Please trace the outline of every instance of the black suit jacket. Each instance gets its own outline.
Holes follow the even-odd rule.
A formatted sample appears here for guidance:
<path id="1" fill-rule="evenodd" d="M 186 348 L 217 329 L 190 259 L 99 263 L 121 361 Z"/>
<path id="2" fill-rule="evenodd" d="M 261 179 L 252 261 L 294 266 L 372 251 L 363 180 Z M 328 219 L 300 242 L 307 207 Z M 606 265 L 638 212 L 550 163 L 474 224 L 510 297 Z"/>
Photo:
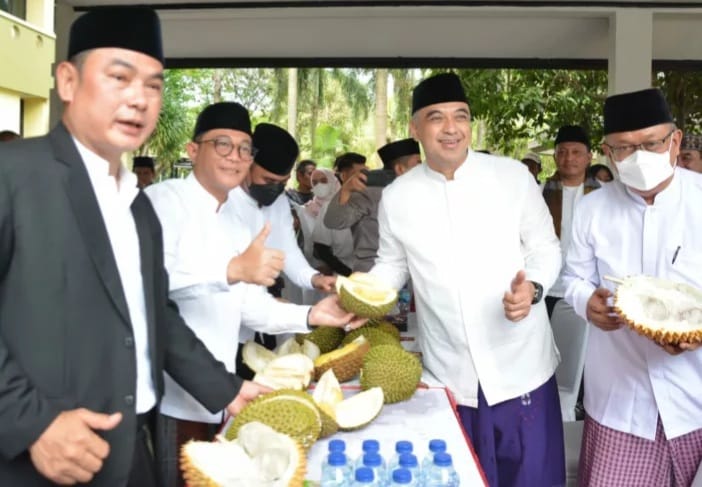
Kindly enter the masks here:
<path id="1" fill-rule="evenodd" d="M 28 486 L 49 484 L 35 471 L 26 451 L 61 411 L 82 407 L 103 413 L 123 412 L 123 420 L 115 430 L 103 433 L 112 450 L 93 485 L 125 485 L 131 464 L 136 431 L 136 362 L 132 329 L 122 285 L 106 229 L 88 174 L 72 139 L 63 125 L 59 125 L 48 136 L 0 145 L 0 486 Z M 168 298 L 168 280 L 163 265 L 161 226 L 147 197 L 141 192 L 131 206 L 139 238 L 152 376 L 159 398 L 162 394 L 164 369 L 213 412 L 223 409 L 237 393 L 242 383 L 217 362 L 181 319 L 175 305 Z"/>

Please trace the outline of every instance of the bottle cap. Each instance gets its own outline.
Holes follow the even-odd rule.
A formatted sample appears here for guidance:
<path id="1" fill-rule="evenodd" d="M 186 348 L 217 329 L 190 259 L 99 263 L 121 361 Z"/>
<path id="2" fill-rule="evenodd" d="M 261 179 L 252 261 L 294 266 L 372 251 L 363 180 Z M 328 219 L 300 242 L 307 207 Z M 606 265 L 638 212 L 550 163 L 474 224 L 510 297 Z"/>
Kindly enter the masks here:
<path id="1" fill-rule="evenodd" d="M 376 440 L 372 439 L 368 439 L 363 441 L 362 446 L 362 450 L 365 452 L 378 452 L 380 448 L 379 442 Z"/>
<path id="2" fill-rule="evenodd" d="M 434 453 L 446 451 L 447 447 L 446 443 L 444 440 L 440 439 L 432 439 L 429 443 L 429 450 Z"/>
<path id="3" fill-rule="evenodd" d="M 342 466 L 346 465 L 346 455 L 341 452 L 333 452 L 328 455 L 328 464 L 332 466 Z"/>
<path id="4" fill-rule="evenodd" d="M 443 452 L 439 452 L 441 453 L 436 453 L 434 456 L 434 464 L 438 466 L 451 466 L 452 464 L 452 458 L 450 454 Z"/>
<path id="5" fill-rule="evenodd" d="M 370 452 L 363 455 L 363 465 L 369 467 L 377 467 L 381 465 L 382 461 L 381 457 L 378 453 Z"/>
<path id="6" fill-rule="evenodd" d="M 413 447 L 412 442 L 404 440 L 400 440 L 402 441 L 397 441 L 395 447 L 395 451 L 399 454 L 405 453 L 409 453 L 413 451 Z"/>
<path id="7" fill-rule="evenodd" d="M 413 468 L 418 466 L 417 458 L 414 454 L 410 453 L 402 453 L 399 458 L 399 465 L 402 467 Z"/>
<path id="8" fill-rule="evenodd" d="M 393 482 L 400 484 L 407 484 L 411 483 L 412 479 L 412 472 L 405 468 L 399 468 L 394 470 L 392 476 Z"/>
<path id="9" fill-rule="evenodd" d="M 355 472 L 355 480 L 358 482 L 369 482 L 367 483 L 373 482 L 374 478 L 374 473 L 372 469 L 367 467 L 360 467 Z"/>
<path id="10" fill-rule="evenodd" d="M 331 452 L 336 451 L 341 452 L 345 452 L 346 445 L 344 440 L 338 439 L 334 439 L 328 442 L 328 451 Z"/>

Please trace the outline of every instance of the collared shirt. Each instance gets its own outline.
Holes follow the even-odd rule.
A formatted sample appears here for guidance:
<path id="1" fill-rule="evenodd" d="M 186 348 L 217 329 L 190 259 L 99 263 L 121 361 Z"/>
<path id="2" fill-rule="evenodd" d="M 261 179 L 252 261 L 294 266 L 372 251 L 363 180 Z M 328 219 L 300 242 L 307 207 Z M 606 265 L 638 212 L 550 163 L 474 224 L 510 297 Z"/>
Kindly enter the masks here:
<path id="1" fill-rule="evenodd" d="M 560 236 L 560 243 L 562 254 L 562 264 L 565 264 L 566 254 L 570 244 L 572 229 L 572 220 L 575 208 L 578 203 L 584 194 L 584 184 L 576 186 L 562 186 L 562 206 Z M 547 294 L 550 296 L 563 298 L 565 290 L 563 281 L 562 271 L 558 278 Z"/>
<path id="2" fill-rule="evenodd" d="M 382 277 L 395 288 L 400 288 L 410 274 L 414 288 L 419 328 L 419 341 L 425 366 L 454 393 L 459 404 L 476 407 L 479 382 L 490 405 L 530 392 L 546 382 L 554 374 L 558 357 L 543 301 L 532 307 L 527 317 L 516 323 L 505 318 L 503 297 L 518 271 L 524 269 L 529 280 L 538 282 L 546 289 L 552 285 L 560 269 L 560 250 L 549 212 L 533 177 L 519 161 L 470 151 L 466 160 L 456 171 L 451 181 L 425 164 L 416 166 L 384 190 L 379 209 L 380 244 L 376 264 L 371 272 Z"/>
<path id="3" fill-rule="evenodd" d="M 178 305 L 181 314 L 188 325 L 218 360 L 222 361 L 230 372 L 235 372 L 239 328 L 242 322 L 253 329 L 270 333 L 307 332 L 306 320 L 309 307 L 281 303 L 272 298 L 262 286 L 240 283 L 229 285 L 226 276 L 227 263 L 248 247 L 252 238 L 247 228 L 239 219 L 230 198 L 220 206 L 217 200 L 201 186 L 193 173 L 185 179 L 175 179 L 149 186 L 146 191 L 154 206 L 163 228 L 165 263 L 170 279 L 170 296 Z M 180 419 L 213 423 L 221 421 L 221 414 L 211 414 L 166 374 L 165 391 L 161 404 L 161 413 Z"/>
<path id="4" fill-rule="evenodd" d="M 583 198 L 575 213 L 571 245 L 568 251 L 564 276 L 567 287 L 565 299 L 586 319 L 587 302 L 596 288 L 605 287 L 615 292 L 615 285 L 603 279 L 605 275 L 622 278 L 642 274 L 686 283 L 702 289 L 702 227 L 699 223 L 702 206 L 702 177 L 683 169 L 677 169 L 670 185 L 655 197 L 654 204 L 648 206 L 644 200 L 617 181 L 609 184 Z M 585 367 L 585 407 L 591 417 L 605 426 L 651 440 L 655 439 L 657 419 L 659 415 L 668 440 L 702 428 L 702 350 L 672 356 L 657 344 L 625 327 L 608 333 L 592 325 L 589 336 Z"/>
<path id="5" fill-rule="evenodd" d="M 85 166 L 99 206 L 107 232 L 127 304 L 134 343 L 134 348 L 137 367 L 136 402 L 136 413 L 141 414 L 153 408 L 157 401 L 151 368 L 143 281 L 141 271 L 141 259 L 138 233 L 131 209 L 131 204 L 139 193 L 136 176 L 121 164 L 117 178 L 109 174 L 109 163 L 88 149 L 74 138 L 75 143 Z"/>
<path id="6" fill-rule="evenodd" d="M 245 192 L 241 187 L 237 187 L 228 194 L 236 213 L 253 237 L 259 234 L 266 222 L 271 222 L 271 231 L 265 243 L 266 247 L 273 248 L 283 251 L 285 255 L 284 273 L 291 282 L 302 289 L 313 289 L 311 279 L 317 272 L 308 262 L 297 244 L 290 205 L 286 196 L 282 194 L 269 206 L 259 207 L 258 203 Z M 242 327 L 239 341 L 244 342 L 253 338 L 254 333 L 247 327 Z"/>

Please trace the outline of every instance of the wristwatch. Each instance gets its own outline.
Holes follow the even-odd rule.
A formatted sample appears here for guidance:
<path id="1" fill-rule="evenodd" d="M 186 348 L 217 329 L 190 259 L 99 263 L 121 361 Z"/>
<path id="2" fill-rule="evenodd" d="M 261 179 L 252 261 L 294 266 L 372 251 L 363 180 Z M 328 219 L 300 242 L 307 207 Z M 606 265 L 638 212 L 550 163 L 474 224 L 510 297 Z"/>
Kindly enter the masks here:
<path id="1" fill-rule="evenodd" d="M 543 296 L 543 287 L 540 283 L 533 281 L 529 281 L 533 284 L 534 288 L 534 295 L 531 304 L 533 305 L 538 303 L 542 300 Z"/>

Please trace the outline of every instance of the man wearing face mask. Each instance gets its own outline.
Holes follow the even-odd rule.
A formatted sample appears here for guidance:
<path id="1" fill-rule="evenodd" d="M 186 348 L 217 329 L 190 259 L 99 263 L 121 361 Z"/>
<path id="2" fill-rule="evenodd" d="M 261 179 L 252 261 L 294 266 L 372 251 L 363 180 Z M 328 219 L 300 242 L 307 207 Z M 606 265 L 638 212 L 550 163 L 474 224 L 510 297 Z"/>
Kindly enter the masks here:
<path id="1" fill-rule="evenodd" d="M 690 485 L 702 458 L 702 352 L 698 344 L 682 343 L 677 346 L 661 346 L 627 328 L 612 307 L 613 284 L 603 279 L 605 275 L 620 277 L 644 274 L 686 283 L 702 289 L 702 226 L 698 225 L 702 203 L 702 180 L 694 173 L 675 169 L 682 134 L 675 126 L 665 98 L 657 88 L 608 97 L 604 107 L 604 142 L 601 148 L 620 177 L 616 180 L 583 198 L 576 211 L 564 275 L 566 290 L 565 298 L 581 316 L 591 322 L 585 368 L 585 420 L 578 485 L 635 485 L 639 486 Z"/>
<path id="2" fill-rule="evenodd" d="M 252 142 L 257 151 L 253 162 L 243 185 L 233 190 L 230 194 L 240 220 L 248 224 L 251 235 L 258 235 L 266 223 L 270 223 L 271 230 L 267 240 L 267 246 L 280 250 L 285 254 L 285 262 L 283 271 L 289 280 L 302 289 L 315 289 L 325 292 L 333 292 L 336 277 L 323 275 L 310 266 L 297 244 L 289 202 L 284 193 L 285 185 L 288 180 L 299 153 L 298 145 L 292 136 L 285 130 L 272 124 L 260 123 L 256 127 L 252 136 Z M 253 332 L 242 326 L 240 341 L 242 344 L 253 337 Z M 268 347 L 273 346 L 273 341 L 269 339 L 265 342 Z"/>

